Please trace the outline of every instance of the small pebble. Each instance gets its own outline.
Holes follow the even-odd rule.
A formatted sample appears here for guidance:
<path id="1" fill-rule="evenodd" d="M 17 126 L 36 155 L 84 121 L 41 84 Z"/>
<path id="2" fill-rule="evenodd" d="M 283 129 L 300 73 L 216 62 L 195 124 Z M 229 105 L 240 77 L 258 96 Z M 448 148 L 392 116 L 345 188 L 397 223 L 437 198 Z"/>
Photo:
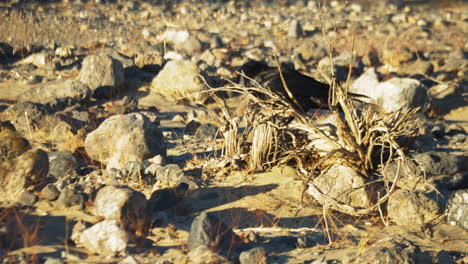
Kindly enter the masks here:
<path id="1" fill-rule="evenodd" d="M 431 134 L 436 138 L 440 138 L 444 137 L 445 134 L 444 127 L 440 125 L 435 125 L 431 130 Z"/>
<path id="2" fill-rule="evenodd" d="M 83 195 L 75 193 L 74 191 L 69 189 L 64 189 L 66 190 L 63 190 L 58 198 L 57 203 L 58 207 L 62 207 L 63 208 L 75 206 L 78 205 L 82 210 L 84 207 L 84 199 Z"/>
<path id="3" fill-rule="evenodd" d="M 242 252 L 239 257 L 239 262 L 242 264 L 266 264 L 267 260 L 266 253 L 264 249 L 260 247 L 257 247 L 250 250 Z"/>
<path id="4" fill-rule="evenodd" d="M 466 138 L 465 134 L 456 134 L 456 135 L 452 137 L 453 142 L 456 143 L 462 143 L 464 142 Z"/>
<path id="5" fill-rule="evenodd" d="M 55 185 L 51 184 L 47 184 L 42 190 L 41 195 L 42 198 L 46 200 L 51 201 L 55 200 L 59 197 L 60 193 L 60 192 Z"/>
<path id="6" fill-rule="evenodd" d="M 288 37 L 297 38 L 301 37 L 304 35 L 301 24 L 300 23 L 298 20 L 293 20 L 290 25 L 289 28 L 288 33 Z"/>

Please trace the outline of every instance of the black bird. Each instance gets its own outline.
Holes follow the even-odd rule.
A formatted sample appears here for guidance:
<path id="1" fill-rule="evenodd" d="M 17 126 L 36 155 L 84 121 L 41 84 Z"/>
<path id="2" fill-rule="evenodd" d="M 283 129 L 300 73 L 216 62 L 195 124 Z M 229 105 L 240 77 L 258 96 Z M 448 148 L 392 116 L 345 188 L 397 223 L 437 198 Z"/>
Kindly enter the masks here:
<path id="1" fill-rule="evenodd" d="M 252 79 L 263 87 L 268 88 L 273 92 L 281 96 L 282 96 L 294 105 L 298 104 L 300 109 L 306 111 L 311 108 L 323 108 L 328 106 L 328 102 L 330 86 L 329 85 L 318 81 L 297 71 L 281 65 L 281 72 L 289 90 L 295 100 L 291 100 L 285 89 L 279 72 L 277 67 L 269 67 L 266 63 L 252 60 L 250 60 L 241 67 L 239 71 L 249 78 L 247 78 L 241 75 L 240 77 L 239 84 L 248 87 L 253 87 L 254 83 Z M 352 96 L 356 94 L 349 93 Z"/>

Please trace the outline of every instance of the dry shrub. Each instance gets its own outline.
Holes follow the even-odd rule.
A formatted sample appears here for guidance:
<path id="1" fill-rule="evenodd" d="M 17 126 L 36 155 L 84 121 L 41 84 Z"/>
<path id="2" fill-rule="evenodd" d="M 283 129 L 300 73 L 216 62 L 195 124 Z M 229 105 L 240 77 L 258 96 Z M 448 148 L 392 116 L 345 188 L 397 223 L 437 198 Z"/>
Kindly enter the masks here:
<path id="1" fill-rule="evenodd" d="M 294 161 L 300 170 L 309 172 L 305 179 L 304 192 L 308 183 L 317 172 L 324 171 L 335 162 L 346 160 L 348 165 L 366 177 L 370 182 L 374 175 L 384 175 L 386 167 L 393 161 L 397 161 L 400 167 L 407 166 L 408 161 L 403 148 L 399 144 L 397 140 L 401 137 L 411 137 L 414 131 L 408 129 L 410 117 L 418 110 L 400 111 L 387 115 L 382 114 L 375 105 L 366 105 L 361 109 L 346 95 L 350 80 L 339 86 L 333 76 L 326 76 L 330 85 L 330 110 L 336 121 L 336 137 L 331 136 L 318 127 L 307 114 L 295 107 L 293 101 L 282 97 L 252 80 L 254 87 L 244 87 L 233 83 L 220 89 L 232 91 L 248 96 L 252 101 L 245 117 L 246 127 L 243 133 L 239 133 L 241 119 L 233 117 L 225 111 L 226 128 L 223 134 L 225 138 L 223 150 L 224 158 L 231 159 L 240 157 L 247 162 L 249 171 L 262 171 L 277 165 Z M 376 198 L 377 202 L 368 208 L 354 208 L 346 204 L 333 203 L 328 207 L 352 215 L 358 216 L 376 212 L 381 204 L 387 200 L 389 195 L 395 188 L 399 177 L 397 172 L 397 175 L 388 175 L 377 181 L 384 181 L 385 190 Z M 312 143 L 312 138 L 318 138 L 328 143 L 332 148 L 330 152 L 320 156 Z M 248 151 L 241 149 L 245 145 L 250 145 Z M 339 106 L 345 114 L 339 114 Z M 289 91 L 284 81 L 285 90 Z M 248 135 L 251 134 L 251 141 Z M 366 188 L 366 184 L 361 187 Z"/>

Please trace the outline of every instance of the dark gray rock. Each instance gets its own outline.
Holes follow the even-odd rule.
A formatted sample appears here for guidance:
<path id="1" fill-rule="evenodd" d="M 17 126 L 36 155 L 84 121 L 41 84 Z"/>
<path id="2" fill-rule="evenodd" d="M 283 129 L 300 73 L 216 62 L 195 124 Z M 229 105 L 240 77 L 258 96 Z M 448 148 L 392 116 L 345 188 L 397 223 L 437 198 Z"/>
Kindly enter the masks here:
<path id="1" fill-rule="evenodd" d="M 197 121 L 193 120 L 192 120 L 186 124 L 184 129 L 185 133 L 192 134 L 194 134 L 201 125 L 201 123 Z"/>
<path id="2" fill-rule="evenodd" d="M 324 244 L 325 240 L 325 238 L 322 233 L 315 233 L 311 232 L 298 237 L 297 239 L 296 246 L 299 248 L 307 248 L 312 247 L 318 244 Z"/>
<path id="3" fill-rule="evenodd" d="M 249 249 L 251 250 L 241 252 L 239 259 L 240 264 L 266 264 L 267 260 L 266 253 L 264 249 L 260 247 L 255 247 L 257 248 Z"/>
<path id="4" fill-rule="evenodd" d="M 57 206 L 61 208 L 65 208 L 75 206 L 79 206 L 80 210 L 84 208 L 85 200 L 84 196 L 81 194 L 75 192 L 74 190 L 70 189 L 64 189 L 60 194 L 57 200 Z"/>
<path id="5" fill-rule="evenodd" d="M 411 243 L 402 239 L 395 239 L 383 239 L 378 241 L 361 254 L 354 263 L 371 264 L 415 264 L 415 247 L 411 245 Z"/>
<path id="6" fill-rule="evenodd" d="M 465 132 L 464 128 L 458 125 L 454 124 L 451 125 L 450 124 L 446 130 L 446 134 L 450 136 L 454 136 L 460 134 L 465 134 Z"/>
<path id="7" fill-rule="evenodd" d="M 0 59 L 2 60 L 11 57 L 13 54 L 13 47 L 8 44 L 9 43 L 0 42 Z"/>
<path id="8" fill-rule="evenodd" d="M 445 134 L 445 130 L 443 126 L 441 125 L 437 125 L 433 126 L 431 130 L 431 134 L 436 138 L 443 138 Z"/>
<path id="9" fill-rule="evenodd" d="M 185 183 L 180 183 L 175 189 L 171 188 L 165 188 L 157 190 L 152 193 L 149 201 L 150 205 L 151 211 L 161 211 L 173 207 L 182 200 L 189 188 L 189 185 Z"/>
<path id="10" fill-rule="evenodd" d="M 447 223 L 453 225 L 457 225 L 464 228 L 464 229 L 468 230 L 468 189 L 462 189 L 454 192 L 448 202 L 447 209 Z"/>
<path id="11" fill-rule="evenodd" d="M 18 200 L 18 203 L 23 204 L 21 205 L 31 206 L 35 204 L 38 200 L 38 198 L 36 194 L 32 192 L 26 191 L 25 191 L 19 196 Z"/>
<path id="12" fill-rule="evenodd" d="M 85 84 L 76 80 L 57 80 L 38 85 L 24 92 L 18 96 L 18 101 L 21 102 L 27 102 L 26 101 L 48 105 L 54 109 L 60 109 L 73 104 L 86 102 L 91 96 L 91 89 Z"/>
<path id="13" fill-rule="evenodd" d="M 239 238 L 235 235 L 231 228 L 228 228 L 222 221 L 222 220 L 208 213 L 204 212 L 196 217 L 192 223 L 188 239 L 188 243 L 187 245 L 189 250 L 193 250 L 200 246 L 205 246 L 217 252 L 226 252 L 231 249 L 235 249 L 240 242 Z"/>
<path id="14" fill-rule="evenodd" d="M 65 177 L 69 175 L 74 175 L 78 167 L 78 163 L 76 157 L 69 151 L 59 151 L 53 152 L 48 153 L 49 161 L 49 176 L 57 178 L 61 178 Z"/>
<path id="15" fill-rule="evenodd" d="M 46 200 L 51 201 L 55 200 L 59 197 L 60 193 L 60 192 L 54 184 L 48 184 L 42 189 L 41 193 L 41 197 Z"/>
<path id="16" fill-rule="evenodd" d="M 79 77 L 79 80 L 87 85 L 91 90 L 93 94 L 93 97 L 100 99 L 105 99 L 110 98 L 119 94 L 124 83 L 124 70 L 121 62 L 112 58 L 112 57 L 105 55 L 88 55 L 83 61 Z"/>
<path id="17" fill-rule="evenodd" d="M 195 137 L 199 138 L 200 139 L 212 139 L 216 138 L 218 130 L 218 128 L 214 125 L 207 123 L 208 124 L 203 124 L 196 130 Z"/>
<path id="18" fill-rule="evenodd" d="M 427 152 L 425 153 L 419 153 L 411 155 L 412 159 L 414 159 L 417 163 L 420 166 L 425 170 L 426 175 L 430 177 L 440 175 L 453 174 L 467 168 L 465 164 L 466 158 L 449 153 L 443 152 Z"/>
<path id="19" fill-rule="evenodd" d="M 411 190 L 430 191 L 434 188 L 454 189 L 458 185 L 464 184 L 465 180 L 458 174 L 467 170 L 467 157 L 454 155 L 452 153 L 429 151 L 430 152 L 419 153 L 415 153 L 410 156 L 411 160 L 408 165 L 408 169 L 400 170 L 400 178 L 397 184 L 397 186 L 404 189 Z M 398 168 L 397 164 L 394 162 L 388 166 L 387 175 L 395 175 Z M 390 177 L 389 181 L 394 181 Z M 433 185 L 430 188 L 428 184 Z"/>

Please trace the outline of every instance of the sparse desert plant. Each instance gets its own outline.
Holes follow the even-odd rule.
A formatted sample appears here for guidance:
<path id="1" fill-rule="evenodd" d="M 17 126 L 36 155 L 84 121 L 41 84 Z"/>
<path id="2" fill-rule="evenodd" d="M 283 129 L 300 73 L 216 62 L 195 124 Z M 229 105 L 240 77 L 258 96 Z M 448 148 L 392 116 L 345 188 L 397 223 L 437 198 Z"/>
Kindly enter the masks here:
<path id="1" fill-rule="evenodd" d="M 329 167 L 335 162 L 344 162 L 365 177 L 366 181 L 362 186 L 350 189 L 349 192 L 361 188 L 367 188 L 377 182 L 383 182 L 382 187 L 376 187 L 372 190 L 373 204 L 365 208 L 356 208 L 335 200 L 328 202 L 320 201 L 324 206 L 324 210 L 332 209 L 354 216 L 361 216 L 379 212 L 384 220 L 380 206 L 386 201 L 395 188 L 401 173 L 401 169 L 406 169 L 408 162 L 404 149 L 398 142 L 398 138 L 414 136 L 414 130 L 407 129 L 411 125 L 410 118 L 419 109 L 403 110 L 388 114 L 380 112 L 378 106 L 370 104 L 358 106 L 348 95 L 351 77 L 351 66 L 348 72 L 348 79 L 343 83 L 337 83 L 334 73 L 333 57 L 334 41 L 329 39 L 324 30 L 323 35 L 329 46 L 330 68 L 331 76 L 323 75 L 330 86 L 329 109 L 336 122 L 336 136 L 325 132 L 303 111 L 294 106 L 294 99 L 282 75 L 278 60 L 277 66 L 285 90 L 289 98 L 285 98 L 251 79 L 252 87 L 247 87 L 231 82 L 227 86 L 217 89 L 241 94 L 252 100 L 244 119 L 235 118 L 227 111 L 223 111 L 226 124 L 223 152 L 224 158 L 242 157 L 247 163 L 249 171 L 263 171 L 275 165 L 294 161 L 299 170 L 308 173 L 304 178 L 304 193 L 311 179 Z M 320 153 L 313 143 L 313 138 L 319 138 L 330 146 L 328 153 Z M 386 175 L 388 166 L 393 160 L 397 162 L 399 168 L 396 175 Z M 245 129 L 239 133 L 240 121 L 245 121 Z M 249 146 L 246 152 L 241 146 Z M 352 55 L 349 65 L 352 65 Z"/>

